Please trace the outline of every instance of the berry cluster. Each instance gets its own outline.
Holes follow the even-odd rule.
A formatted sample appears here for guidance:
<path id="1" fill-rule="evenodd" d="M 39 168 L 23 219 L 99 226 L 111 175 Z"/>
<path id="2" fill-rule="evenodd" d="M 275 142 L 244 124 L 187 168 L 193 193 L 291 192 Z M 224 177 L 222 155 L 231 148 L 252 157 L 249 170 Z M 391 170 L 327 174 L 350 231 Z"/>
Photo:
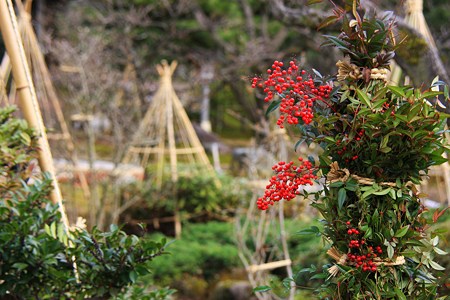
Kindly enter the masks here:
<path id="1" fill-rule="evenodd" d="M 350 253 L 347 254 L 347 258 L 351 265 L 353 265 L 357 267 L 361 267 L 363 271 L 377 272 L 377 266 L 373 260 L 379 256 L 383 252 L 380 246 L 375 247 L 366 245 L 366 241 L 363 239 L 355 239 L 355 236 L 358 236 L 361 232 L 357 229 L 349 227 L 352 222 L 348 221 L 346 223 L 348 227 L 347 234 L 351 237 L 350 241 L 348 245 L 350 249 Z M 364 244 L 367 247 L 363 247 Z"/>
<path id="2" fill-rule="evenodd" d="M 300 185 L 312 185 L 313 181 L 312 180 L 317 178 L 313 171 L 313 167 L 311 162 L 300 158 L 301 166 L 294 166 L 292 161 L 288 163 L 282 161 L 272 167 L 275 173 L 270 180 L 270 183 L 266 186 L 265 195 L 257 199 L 257 205 L 260 210 L 267 210 L 269 206 L 283 199 L 288 201 L 296 197 Z"/>
<path id="3" fill-rule="evenodd" d="M 370 271 L 375 272 L 377 271 L 377 267 L 375 263 L 374 263 L 370 253 L 366 255 L 361 255 L 351 254 L 351 253 L 347 255 L 348 260 L 352 263 L 358 267 L 361 267 L 363 271 Z"/>
<path id="4" fill-rule="evenodd" d="M 352 143 L 357 142 L 355 143 L 360 142 L 363 138 L 365 134 L 365 130 L 364 129 L 360 129 L 360 130 L 356 132 L 356 136 L 351 140 L 350 141 L 349 136 L 350 135 L 346 134 L 342 137 L 342 141 L 337 139 L 336 144 L 336 148 L 337 148 L 336 152 L 340 157 L 343 160 L 347 163 L 357 160 L 359 157 L 359 155 L 355 154 L 358 150 L 357 150 L 359 146 L 357 147 L 352 147 Z M 348 145 L 350 148 L 349 150 L 347 147 Z"/>
<path id="5" fill-rule="evenodd" d="M 284 122 L 294 125 L 299 123 L 299 118 L 301 118 L 305 124 L 311 124 L 313 117 L 313 105 L 316 100 L 323 101 L 324 98 L 328 98 L 332 88 L 328 85 L 321 85 L 316 87 L 315 83 L 311 77 L 305 78 L 306 70 L 300 70 L 295 61 L 290 61 L 287 69 L 283 69 L 284 65 L 283 62 L 275 61 L 267 72 L 270 76 L 265 80 L 255 76 L 252 80 L 252 88 L 261 87 L 266 95 L 265 102 L 269 102 L 273 99 L 275 95 L 280 95 L 281 102 L 279 107 L 281 114 L 276 124 L 282 129 Z"/>
<path id="6" fill-rule="evenodd" d="M 388 104 L 390 103 L 384 102 L 386 103 L 383 103 L 381 110 L 382 114 L 383 113 L 389 110 L 392 105 Z M 394 108 L 391 112 L 390 114 L 392 115 L 390 116 L 394 116 L 395 114 L 395 106 Z"/>

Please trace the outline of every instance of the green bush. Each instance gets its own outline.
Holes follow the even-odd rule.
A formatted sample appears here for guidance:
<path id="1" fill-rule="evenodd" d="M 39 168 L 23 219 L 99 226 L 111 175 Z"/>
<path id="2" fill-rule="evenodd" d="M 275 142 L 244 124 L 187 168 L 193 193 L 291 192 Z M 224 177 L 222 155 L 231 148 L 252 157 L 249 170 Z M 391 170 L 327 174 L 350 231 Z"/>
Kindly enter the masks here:
<path id="1" fill-rule="evenodd" d="M 238 202 L 243 195 L 244 191 L 234 179 L 224 176 L 218 177 L 202 174 L 188 176 L 182 176 L 175 182 L 168 180 L 164 181 L 161 188 L 150 185 L 150 188 L 144 189 L 143 194 L 149 206 L 162 209 L 166 211 L 173 211 L 176 206 L 183 212 L 197 214 L 204 214 L 212 216 L 215 214 L 226 215 L 233 212 Z"/>
<path id="2" fill-rule="evenodd" d="M 30 179 L 32 169 L 30 163 L 36 156 L 36 143 L 35 134 L 27 126 L 25 122 L 12 118 L 13 108 L 0 110 L 0 183 L 0 296 L 15 299 L 82 299 L 92 297 L 99 299 L 107 299 L 119 293 L 136 281 L 138 277 L 149 273 L 149 262 L 155 257 L 164 253 L 165 241 L 158 243 L 148 239 L 140 239 L 133 235 L 127 235 L 116 226 L 112 226 L 110 231 L 104 232 L 94 229 L 91 233 L 79 228 L 66 230 L 62 224 L 58 205 L 51 203 L 49 197 L 52 187 L 51 179 L 45 174 L 39 174 Z"/>
<path id="3" fill-rule="evenodd" d="M 170 247 L 171 253 L 176 253 L 176 255 L 169 255 L 166 259 L 156 260 L 151 263 L 153 278 L 163 284 L 167 284 L 174 280 L 181 280 L 185 274 L 201 277 L 208 281 L 216 279 L 218 274 L 224 271 L 228 271 L 235 267 L 240 266 L 241 263 L 238 256 L 238 252 L 233 239 L 233 224 L 229 223 L 212 222 L 201 224 L 189 224 L 183 228 L 183 235 L 181 239 L 174 242 Z M 165 237 L 161 234 L 154 234 L 149 238 L 154 239 L 159 239 Z"/>

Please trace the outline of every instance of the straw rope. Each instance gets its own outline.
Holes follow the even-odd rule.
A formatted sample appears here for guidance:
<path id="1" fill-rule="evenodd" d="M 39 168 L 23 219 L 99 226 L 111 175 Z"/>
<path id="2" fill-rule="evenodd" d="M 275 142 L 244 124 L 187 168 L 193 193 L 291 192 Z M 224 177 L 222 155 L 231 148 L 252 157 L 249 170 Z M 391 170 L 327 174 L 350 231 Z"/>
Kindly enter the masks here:
<path id="1" fill-rule="evenodd" d="M 348 78 L 355 80 L 362 79 L 367 77 L 373 80 L 379 80 L 388 81 L 388 69 L 384 68 L 379 68 L 367 69 L 361 68 L 357 66 L 346 61 L 339 60 L 336 64 L 338 68 L 338 72 L 337 79 L 339 81 L 343 81 Z M 366 72 L 368 74 L 365 76 Z"/>
<path id="2" fill-rule="evenodd" d="M 338 162 L 335 161 L 330 165 L 331 169 L 328 173 L 327 176 L 327 181 L 330 183 L 339 182 L 337 181 L 344 182 L 345 182 L 350 178 L 356 179 L 360 184 L 365 185 L 372 185 L 377 182 L 373 179 L 359 176 L 358 175 L 350 174 L 349 170 L 345 168 L 344 169 L 340 169 Z M 392 182 L 380 182 L 379 185 L 383 186 L 396 187 L 397 185 L 396 183 Z M 409 182 L 406 184 L 409 185 Z"/>
<path id="3" fill-rule="evenodd" d="M 347 254 L 341 252 L 337 249 L 334 246 L 327 251 L 327 254 L 337 262 L 332 266 L 328 269 L 328 271 L 332 277 L 337 275 L 339 271 L 338 264 L 341 265 L 345 265 L 354 266 L 355 264 L 347 261 Z M 374 265 L 378 266 L 382 265 L 387 266 L 393 266 L 402 265 L 406 263 L 404 256 L 398 256 L 393 260 L 389 260 L 378 258 L 378 257 L 373 259 L 373 261 Z"/>

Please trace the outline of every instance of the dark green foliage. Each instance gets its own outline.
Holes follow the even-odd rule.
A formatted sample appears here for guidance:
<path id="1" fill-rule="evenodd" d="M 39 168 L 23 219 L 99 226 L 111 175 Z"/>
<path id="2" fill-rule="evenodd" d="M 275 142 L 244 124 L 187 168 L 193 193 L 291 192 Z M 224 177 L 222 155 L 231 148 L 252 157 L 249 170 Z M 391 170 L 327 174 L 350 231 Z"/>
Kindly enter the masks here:
<path id="1" fill-rule="evenodd" d="M 332 36 L 326 36 L 329 41 L 323 45 L 331 46 L 332 45 L 337 47 L 344 55 L 350 57 L 350 62 L 360 67 L 369 68 L 389 67 L 390 61 L 394 56 L 393 50 L 394 46 L 393 36 L 391 34 L 391 30 L 390 25 L 386 25 L 383 20 L 371 19 L 364 20 L 361 22 L 361 26 L 350 26 L 349 21 L 344 15 L 342 31 L 338 37 Z M 366 38 L 364 39 L 360 38 L 363 34 Z"/>
<path id="2" fill-rule="evenodd" d="M 245 192 L 239 185 L 237 181 L 227 177 L 218 177 L 207 175 L 198 174 L 190 176 L 181 176 L 175 183 L 169 180 L 165 180 L 161 188 L 151 187 L 144 191 L 144 196 L 147 200 L 149 207 L 161 208 L 167 211 L 173 211 L 176 206 L 185 213 L 189 213 L 209 215 L 219 214 L 225 216 L 234 211 L 238 202 Z M 152 199 L 158 199 L 157 201 Z"/>
<path id="3" fill-rule="evenodd" d="M 229 271 L 235 267 L 240 266 L 240 262 L 235 244 L 233 240 L 233 223 L 209 222 L 202 224 L 189 224 L 183 228 L 183 234 L 181 239 L 174 242 L 170 247 L 172 255 L 163 260 L 156 260 L 152 262 L 152 277 L 159 282 L 168 284 L 173 280 L 181 280 L 184 274 L 189 274 L 192 276 L 199 276 L 208 281 L 215 280 L 223 271 Z M 159 239 L 162 235 L 156 234 L 151 236 L 152 239 Z"/>
<path id="4" fill-rule="evenodd" d="M 4 109 L 0 110 L 0 172 L 1 176 L 0 185 L 0 193 L 4 193 L 11 189 L 13 189 L 21 186 L 21 180 L 26 180 L 30 177 L 32 169 L 30 166 L 30 161 L 34 158 L 36 158 L 36 142 L 35 135 L 32 130 L 28 127 L 25 121 L 13 118 L 11 116 L 15 109 L 14 107 L 9 107 Z"/>
<path id="5" fill-rule="evenodd" d="M 134 283 L 138 277 L 149 273 L 149 262 L 155 257 L 164 253 L 165 239 L 158 243 L 147 239 L 141 239 L 132 235 L 127 235 L 116 226 L 112 226 L 110 231 L 104 232 L 95 229 L 90 233 L 83 229 L 75 228 L 68 232 L 61 223 L 61 216 L 57 205 L 50 202 L 49 195 L 52 186 L 51 181 L 46 175 L 37 174 L 30 179 L 31 174 L 30 161 L 36 156 L 34 134 L 23 121 L 19 121 L 11 117 L 12 108 L 0 110 L 1 125 L 0 130 L 0 155 L 3 159 L 2 171 L 0 178 L 2 185 L 0 192 L 0 296 L 8 295 L 14 299 L 82 299 L 92 297 L 107 299 Z"/>
<path id="6" fill-rule="evenodd" d="M 419 193 L 412 183 L 418 184 L 430 166 L 442 164 L 448 160 L 442 156 L 447 150 L 443 135 L 446 115 L 439 113 L 431 103 L 439 92 L 386 85 L 384 81 L 371 79 L 363 74 L 362 78 L 338 77 L 338 88 L 328 106 L 318 110 L 314 131 L 314 140 L 322 145 L 324 151 L 320 156 L 320 168 L 330 182 L 324 189 L 324 196 L 316 198 L 312 205 L 319 210 L 324 219 L 323 235 L 340 254 L 346 254 L 346 264 L 338 263 L 339 274 L 334 278 L 325 272 L 322 278 L 328 278 L 319 289 L 319 294 L 323 297 L 354 299 L 436 299 L 438 282 L 444 268 L 435 261 L 435 256 L 448 254 L 438 247 L 439 237 L 432 231 L 425 232 L 432 220 L 425 218 L 423 206 L 420 201 Z M 354 28 L 343 27 L 344 34 L 329 39 L 362 71 L 386 66 L 393 55 L 386 55 L 383 42 L 391 36 L 379 20 L 362 20 L 355 14 Z M 352 256 L 363 257 L 361 264 L 370 256 L 369 262 L 394 260 L 399 257 L 405 257 L 406 262 L 392 266 L 382 263 L 368 271 L 348 258 Z M 340 164 L 341 172 L 345 168 L 350 177 L 336 179 L 330 176 L 333 170 L 328 168 L 332 162 Z M 380 252 L 375 253 L 372 248 L 380 247 Z M 355 33 L 353 40 L 346 31 Z M 351 242 L 364 243 L 353 247 Z M 358 234 L 348 233 L 355 228 Z"/>
<path id="7" fill-rule="evenodd" d="M 198 277 L 208 282 L 212 282 L 225 272 L 228 272 L 241 265 L 235 242 L 234 231 L 234 225 L 231 223 L 217 222 L 209 222 L 202 224 L 188 224 L 183 227 L 183 233 L 181 238 L 170 245 L 170 251 L 172 255 L 165 257 L 165 259 L 154 260 L 151 265 L 152 269 L 151 277 L 156 281 L 165 284 L 182 280 L 186 275 Z M 320 238 L 310 235 L 299 235 L 297 231 L 312 225 L 318 225 L 318 222 L 308 222 L 296 220 L 286 220 L 286 232 L 288 236 L 288 242 L 290 251 L 291 259 L 296 262 L 296 267 L 301 268 L 308 265 L 313 261 L 322 263 L 324 258 L 317 255 L 317 248 L 320 247 Z M 279 237 L 279 232 L 275 226 L 267 239 L 267 243 L 274 241 L 275 244 Z M 159 239 L 163 236 L 159 234 L 153 234 L 150 239 Z M 267 244 L 268 248 L 273 245 Z"/>

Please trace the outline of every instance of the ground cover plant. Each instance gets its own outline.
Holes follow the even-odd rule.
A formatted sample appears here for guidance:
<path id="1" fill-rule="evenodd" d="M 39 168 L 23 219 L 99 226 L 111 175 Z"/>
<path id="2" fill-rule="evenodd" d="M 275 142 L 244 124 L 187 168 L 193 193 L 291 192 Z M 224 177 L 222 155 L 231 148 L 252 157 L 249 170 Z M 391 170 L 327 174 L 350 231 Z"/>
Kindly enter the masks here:
<path id="1" fill-rule="evenodd" d="M 163 254 L 166 244 L 165 240 L 158 242 L 126 234 L 116 226 L 111 226 L 110 231 L 104 232 L 94 228 L 91 232 L 76 226 L 67 232 L 61 223 L 61 216 L 57 205 L 50 202 L 51 180 L 44 174 L 33 174 L 33 162 L 37 155 L 35 134 L 23 120 L 12 117 L 13 108 L 2 108 L 0 112 L 0 285 L 0 297 L 11 299 L 107 299 L 128 291 L 128 299 L 145 299 L 142 291 L 137 289 L 126 291 L 139 277 L 150 272 L 149 262 L 158 256 Z M 154 292 L 152 298 L 147 294 L 147 299 L 162 299 L 172 291 L 164 289 L 159 293 Z M 142 295 L 134 297 L 133 292 Z"/>
<path id="2" fill-rule="evenodd" d="M 300 68 L 294 59 L 289 62 L 275 61 L 264 77 L 253 77 L 252 87 L 261 89 L 269 103 L 268 112 L 279 109 L 280 115 L 277 123 L 280 127 L 292 126 L 303 136 L 296 146 L 302 143 L 317 143 L 323 150 L 317 163 L 313 158 L 299 158 L 300 165 L 290 162 L 280 162 L 273 167 L 275 175 L 271 178 L 265 193 L 256 204 L 263 211 L 279 201 L 295 199 L 300 185 L 312 184 L 319 178 L 325 178 L 324 190 L 313 197 L 312 206 L 318 210 L 323 218 L 323 228 L 315 227 L 310 230 L 322 236 L 329 245 L 328 253 L 333 262 L 321 269 L 313 267 L 307 270 L 313 278 L 324 279 L 323 283 L 317 290 L 317 296 L 324 299 L 445 299 L 438 292 L 438 286 L 445 280 L 443 267 L 436 262 L 436 256 L 448 254 L 438 246 L 442 232 L 429 227 L 444 213 L 438 210 L 428 219 L 416 185 L 431 166 L 442 164 L 448 160 L 442 156 L 448 150 L 444 138 L 446 114 L 437 111 L 437 101 L 448 100 L 448 87 L 436 80 L 430 88 L 414 88 L 410 86 L 392 86 L 387 84 L 389 67 L 396 45 L 393 32 L 393 20 L 362 16 L 358 11 L 358 1 L 353 1 L 344 8 L 335 10 L 335 15 L 326 20 L 324 25 L 342 20 L 342 30 L 338 36 L 327 36 L 327 45 L 336 47 L 344 54 L 344 59 L 337 62 L 338 72 L 336 78 L 327 78 L 315 71 L 311 74 Z M 436 91 L 441 87 L 445 92 Z"/>
<path id="3" fill-rule="evenodd" d="M 151 262 L 151 273 L 140 280 L 143 284 L 156 283 L 160 286 L 169 286 L 177 290 L 177 296 L 188 299 L 208 298 L 216 292 L 218 287 L 229 284 L 247 280 L 245 272 L 242 268 L 239 257 L 239 251 L 236 246 L 235 225 L 231 222 L 208 221 L 204 223 L 196 223 L 184 222 L 182 236 L 169 246 L 170 252 L 177 255 L 170 255 L 162 259 L 157 259 Z M 312 261 L 323 260 L 323 256 L 319 258 L 315 249 L 321 245 L 320 239 L 312 235 L 297 235 L 298 230 L 308 228 L 312 225 L 318 225 L 317 221 L 312 222 L 301 219 L 288 219 L 286 223 L 287 240 L 290 251 L 291 259 L 296 262 L 297 269 L 310 266 Z M 171 239 L 161 233 L 152 233 L 148 235 L 151 240 Z M 276 241 L 279 234 L 276 227 L 270 233 L 269 241 Z M 273 274 L 274 282 L 281 282 L 285 275 L 281 269 L 281 273 Z M 248 242 L 251 243 L 252 238 L 248 237 Z M 267 248 L 275 245 L 267 244 Z"/>

